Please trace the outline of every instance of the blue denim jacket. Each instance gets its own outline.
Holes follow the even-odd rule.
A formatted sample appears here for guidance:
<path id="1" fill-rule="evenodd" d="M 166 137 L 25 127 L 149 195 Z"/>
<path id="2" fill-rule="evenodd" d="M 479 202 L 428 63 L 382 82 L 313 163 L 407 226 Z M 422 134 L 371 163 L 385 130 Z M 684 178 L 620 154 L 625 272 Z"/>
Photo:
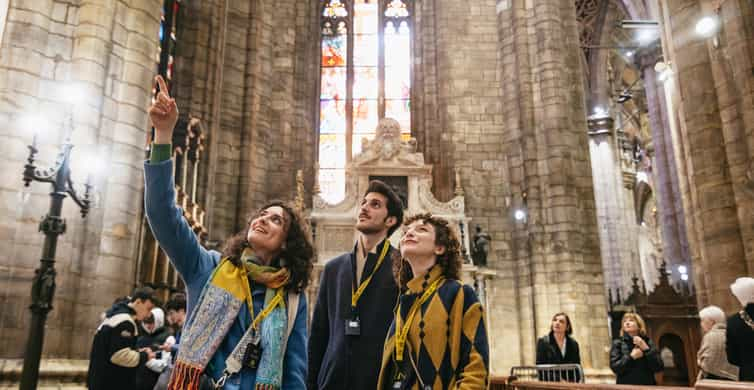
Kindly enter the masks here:
<path id="1" fill-rule="evenodd" d="M 185 282 L 188 294 L 187 313 L 191 313 L 205 284 L 220 260 L 220 253 L 207 250 L 200 245 L 195 235 L 183 217 L 181 210 L 176 206 L 173 173 L 173 160 L 168 160 L 157 163 L 145 163 L 145 209 L 153 234 Z M 288 340 L 283 363 L 284 370 L 282 386 L 283 390 L 304 389 L 307 372 L 307 331 L 306 327 L 307 309 L 305 294 L 301 294 L 293 329 Z M 219 378 L 225 366 L 225 361 L 245 332 L 251 322 L 249 308 L 244 303 L 237 318 L 210 363 L 209 374 L 215 378 Z M 254 389 L 256 370 L 245 367 L 239 374 L 228 379 L 225 386 L 227 390 L 246 389 Z M 259 313 L 262 309 L 265 291 L 264 287 L 254 285 L 252 292 L 254 311 Z"/>

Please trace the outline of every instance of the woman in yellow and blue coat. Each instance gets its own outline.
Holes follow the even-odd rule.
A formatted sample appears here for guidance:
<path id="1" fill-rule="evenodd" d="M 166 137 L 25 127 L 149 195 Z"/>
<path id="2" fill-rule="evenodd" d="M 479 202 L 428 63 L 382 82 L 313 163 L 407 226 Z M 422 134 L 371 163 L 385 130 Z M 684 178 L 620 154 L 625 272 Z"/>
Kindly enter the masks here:
<path id="1" fill-rule="evenodd" d="M 394 274 L 402 292 L 400 296 L 394 320 L 389 330 L 384 349 L 378 389 L 486 389 L 489 373 L 489 348 L 482 307 L 472 287 L 465 285 L 459 280 L 461 267 L 460 244 L 456 234 L 446 220 L 427 214 L 418 214 L 404 222 L 404 234 L 400 241 L 401 260 L 394 264 Z"/>

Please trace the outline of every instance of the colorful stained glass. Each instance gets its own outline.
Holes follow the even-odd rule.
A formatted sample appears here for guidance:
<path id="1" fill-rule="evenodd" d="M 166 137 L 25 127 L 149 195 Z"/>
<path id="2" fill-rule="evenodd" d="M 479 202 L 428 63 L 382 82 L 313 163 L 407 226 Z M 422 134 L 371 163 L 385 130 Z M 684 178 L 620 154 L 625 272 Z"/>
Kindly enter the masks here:
<path id="1" fill-rule="evenodd" d="M 353 60 L 355 66 L 378 66 L 378 48 L 379 42 L 377 34 L 358 34 L 354 36 L 354 55 Z"/>
<path id="2" fill-rule="evenodd" d="M 330 0 L 326 7 L 324 8 L 323 12 L 323 16 L 327 18 L 345 18 L 348 14 L 344 4 L 339 0 Z"/>
<path id="3" fill-rule="evenodd" d="M 352 156 L 355 156 L 361 153 L 362 149 L 362 144 L 364 141 L 364 139 L 373 140 L 375 136 L 375 133 L 368 133 L 366 134 L 354 134 L 352 146 Z"/>
<path id="4" fill-rule="evenodd" d="M 353 129 L 354 133 L 359 133 L 361 134 L 374 132 L 377 126 L 378 120 L 378 107 L 376 99 L 372 99 L 368 100 L 354 100 L 353 105 L 353 114 L 354 124 Z"/>
<path id="5" fill-rule="evenodd" d="M 402 99 L 406 99 L 410 98 L 410 70 L 408 66 L 404 67 L 394 67 L 385 67 L 385 97 L 388 99 L 397 98 Z"/>
<path id="6" fill-rule="evenodd" d="M 321 169 L 319 172 L 319 183 L 321 192 L 320 196 L 327 202 L 331 204 L 336 204 L 342 201 L 345 195 L 345 169 Z"/>
<path id="7" fill-rule="evenodd" d="M 406 141 L 410 136 L 411 43 L 409 26 L 410 4 L 407 0 L 328 0 L 324 10 L 322 24 L 320 130 L 320 161 L 319 182 L 323 198 L 330 203 L 341 202 L 345 191 L 345 180 L 346 146 L 350 146 L 354 156 L 361 153 L 363 138 L 373 139 L 379 118 L 379 101 L 385 98 L 385 116 L 396 119 L 401 124 L 401 138 Z M 351 111 L 348 116 L 352 118 L 352 126 L 346 126 L 346 112 L 345 97 L 348 91 L 352 97 Z M 347 37 L 353 37 L 352 53 L 347 53 L 346 47 Z M 346 145 L 347 131 L 351 132 L 351 145 Z M 384 37 L 384 51 L 380 46 L 380 32 Z M 381 61 L 385 66 L 383 74 L 378 67 Z M 381 4 L 385 4 L 384 14 L 379 14 Z M 382 82 L 378 77 L 381 73 L 386 77 Z M 384 28 L 380 31 L 380 19 L 382 19 Z M 378 56 L 384 52 L 384 63 Z"/>
<path id="8" fill-rule="evenodd" d="M 323 22 L 322 27 L 322 35 L 324 36 L 343 35 L 347 34 L 347 26 L 346 22 L 342 20 L 338 21 L 332 21 L 328 20 Z"/>
<path id="9" fill-rule="evenodd" d="M 344 168 L 346 159 L 345 160 L 346 143 L 344 134 L 320 134 L 319 151 L 319 161 L 320 167 L 324 169 L 335 168 Z"/>
<path id="10" fill-rule="evenodd" d="M 354 32 L 357 34 L 376 34 L 378 31 L 378 5 L 376 0 L 356 0 L 354 3 Z"/>
<path id="11" fill-rule="evenodd" d="M 391 0 L 387 5 L 385 13 L 385 16 L 389 18 L 403 18 L 408 17 L 409 13 L 405 3 L 400 0 Z"/>
<path id="12" fill-rule="evenodd" d="M 406 99 L 387 99 L 385 109 L 386 109 L 385 116 L 395 119 L 400 123 L 402 132 L 409 132 L 410 130 L 411 115 L 410 106 L 410 101 Z"/>
<path id="13" fill-rule="evenodd" d="M 346 67 L 340 67 L 338 68 L 323 68 L 321 72 L 321 88 L 320 98 L 323 99 L 345 100 L 346 96 Z"/>
<path id="14" fill-rule="evenodd" d="M 346 66 L 347 40 L 347 35 L 334 35 L 332 36 L 323 36 L 321 47 L 322 51 L 322 67 Z"/>
<path id="15" fill-rule="evenodd" d="M 377 67 L 356 67 L 354 70 L 354 74 L 353 95 L 354 99 L 369 98 L 377 98 L 379 94 L 379 83 Z"/>
<path id="16" fill-rule="evenodd" d="M 346 130 L 346 117 L 345 102 L 341 100 L 320 100 L 320 134 L 345 134 Z"/>

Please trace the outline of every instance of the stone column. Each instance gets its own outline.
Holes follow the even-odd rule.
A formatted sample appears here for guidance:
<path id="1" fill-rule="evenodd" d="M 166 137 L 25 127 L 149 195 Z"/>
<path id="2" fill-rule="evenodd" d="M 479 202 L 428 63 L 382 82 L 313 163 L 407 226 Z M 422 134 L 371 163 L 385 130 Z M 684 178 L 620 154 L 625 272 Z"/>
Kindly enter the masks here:
<path id="1" fill-rule="evenodd" d="M 559 311 L 567 312 L 576 325 L 575 337 L 583 344 L 582 363 L 588 370 L 608 367 L 605 346 L 609 345 L 605 291 L 597 225 L 584 100 L 583 72 L 574 3 L 555 0 L 544 0 L 534 2 L 512 1 L 497 1 L 498 30 L 503 71 L 502 80 L 504 115 L 503 127 L 504 153 L 510 157 L 510 174 L 514 205 L 526 206 L 527 219 L 511 226 L 512 249 L 506 254 L 517 278 L 521 359 L 523 364 L 531 364 L 534 360 L 535 338 L 548 332 L 552 315 Z"/>
<path id="2" fill-rule="evenodd" d="M 675 153 L 673 146 L 673 141 L 668 123 L 668 112 L 663 87 L 655 69 L 655 64 L 663 59 L 659 49 L 655 48 L 637 54 L 638 62 L 645 87 L 648 111 L 649 122 L 655 153 L 652 162 L 652 171 L 655 185 L 653 189 L 656 197 L 662 236 L 664 258 L 668 266 L 672 268 L 671 283 L 680 281 L 677 266 L 683 264 L 691 267 L 688 248 L 682 202 L 679 187 Z"/>
<path id="3" fill-rule="evenodd" d="M 727 116 L 737 111 L 728 111 L 723 115 L 724 109 L 743 103 L 734 91 L 739 87 L 738 83 L 725 83 L 721 81 L 726 75 L 719 72 L 710 57 L 710 43 L 693 35 L 692 28 L 703 13 L 699 0 L 671 0 L 662 3 L 665 31 L 667 51 L 674 67 L 675 75 L 670 86 L 677 89 L 673 96 L 673 104 L 680 109 L 678 113 L 679 122 L 678 147 L 682 152 L 683 171 L 684 207 L 688 212 L 687 222 L 698 302 L 700 306 L 714 304 L 730 310 L 739 306 L 728 290 L 735 277 L 752 274 L 747 264 L 742 227 L 751 226 L 751 215 L 744 220 L 739 217 L 748 204 L 735 182 L 745 170 L 740 167 L 751 163 L 751 159 L 740 146 L 747 142 L 743 135 L 729 125 L 732 120 Z"/>
<path id="4" fill-rule="evenodd" d="M 754 71 L 754 3 L 740 2 L 721 2 L 721 7 L 717 14 L 720 18 L 721 30 L 715 38 L 705 40 L 710 58 L 711 67 L 717 93 L 725 145 L 737 210 L 738 221 L 741 232 L 741 239 L 743 243 L 748 275 L 754 274 L 754 224 L 751 219 L 754 214 Z M 705 2 L 701 2 L 703 13 L 708 14 L 712 11 Z"/>
<path id="5" fill-rule="evenodd" d="M 632 208 L 632 194 L 626 194 L 626 179 L 631 180 L 633 176 L 625 177 L 626 173 L 623 169 L 623 159 L 616 139 L 613 119 L 605 115 L 596 115 L 589 118 L 588 123 L 589 144 L 600 240 L 600 248 L 605 280 L 605 287 L 615 295 L 619 289 L 624 297 L 630 290 L 631 278 L 641 274 L 636 255 L 636 223 Z"/>
<path id="6" fill-rule="evenodd" d="M 21 190 L 20 173 L 32 129 L 15 121 L 25 112 L 52 120 L 51 131 L 41 133 L 40 166 L 49 166 L 62 139 L 61 120 L 69 109 L 71 97 L 59 94 L 63 87 L 72 85 L 82 90 L 83 100 L 74 110 L 72 166 L 73 178 L 80 186 L 92 164 L 102 165 L 102 171 L 95 179 L 95 204 L 86 220 L 82 220 L 72 199 L 65 199 L 63 211 L 69 227 L 58 243 L 56 259 L 57 288 L 52 311 L 48 317 L 43 357 L 85 359 L 90 351 L 91 336 L 99 323 L 99 314 L 110 306 L 114 298 L 128 294 L 133 287 L 142 195 L 142 168 L 145 133 L 148 127 L 146 115 L 154 73 L 161 2 L 157 0 L 137 0 L 126 3 L 103 0 L 91 0 L 78 3 L 54 1 L 15 2 L 9 10 L 7 27 L 0 56 L 0 101 L 15 103 L 3 105 L 0 111 L 14 125 L 0 133 L 3 159 L 0 163 L 0 170 L 7 178 L 2 189 L 3 205 L 17 208 L 12 212 L 0 213 L 2 228 L 0 247 L 7 255 L 0 263 L 8 272 L 2 272 L 0 295 L 0 341 L 5 347 L 0 358 L 20 358 L 26 338 L 30 278 L 41 254 L 43 237 L 37 231 L 37 223 L 49 207 L 49 186 L 43 183 L 33 183 L 30 190 Z"/>

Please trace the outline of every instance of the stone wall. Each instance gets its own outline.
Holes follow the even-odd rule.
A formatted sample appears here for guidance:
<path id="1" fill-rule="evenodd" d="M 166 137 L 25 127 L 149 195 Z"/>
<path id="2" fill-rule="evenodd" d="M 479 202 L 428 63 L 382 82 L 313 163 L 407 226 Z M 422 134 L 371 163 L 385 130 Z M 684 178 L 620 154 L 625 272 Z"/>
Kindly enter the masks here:
<path id="1" fill-rule="evenodd" d="M 46 0 L 24 1 L 10 1 L 0 54 L 0 132 L 0 169 L 3 179 L 0 188 L 0 268 L 0 357 L 21 358 L 27 336 L 31 279 L 41 257 L 43 236 L 36 230 L 49 205 L 49 184 L 35 183 L 27 190 L 22 188 L 22 171 L 33 130 L 39 130 L 40 165 L 49 166 L 63 139 L 64 118 L 69 108 L 70 94 L 61 95 L 63 86 L 73 84 L 83 91 L 83 103 L 73 109 L 73 178 L 82 184 L 88 166 L 97 165 L 102 168 L 95 178 L 96 192 L 95 207 L 86 219 L 82 220 L 72 200 L 66 199 L 63 212 L 69 228 L 57 245 L 57 289 L 53 309 L 48 318 L 43 355 L 49 357 L 84 357 L 88 355 L 93 331 L 98 324 L 100 314 L 117 297 L 127 294 L 133 286 L 142 194 L 142 164 L 150 90 L 155 68 L 160 3 L 156 0 L 75 2 Z M 49 121 L 51 126 L 30 125 L 22 119 L 28 115 Z"/>
<path id="2" fill-rule="evenodd" d="M 176 94 L 179 106 L 187 106 L 189 114 L 202 118 L 208 125 L 210 137 L 208 176 L 205 181 L 211 194 L 207 200 L 210 240 L 221 241 L 243 226 L 247 215 L 268 200 L 275 198 L 290 200 L 294 198 L 296 170 L 304 169 L 308 189 L 313 184 L 317 62 L 311 60 L 317 56 L 318 42 L 312 38 L 317 31 L 316 4 L 297 1 L 278 2 L 256 1 L 218 1 L 192 2 L 182 18 L 181 42 L 178 46 L 176 82 L 179 88 Z"/>

